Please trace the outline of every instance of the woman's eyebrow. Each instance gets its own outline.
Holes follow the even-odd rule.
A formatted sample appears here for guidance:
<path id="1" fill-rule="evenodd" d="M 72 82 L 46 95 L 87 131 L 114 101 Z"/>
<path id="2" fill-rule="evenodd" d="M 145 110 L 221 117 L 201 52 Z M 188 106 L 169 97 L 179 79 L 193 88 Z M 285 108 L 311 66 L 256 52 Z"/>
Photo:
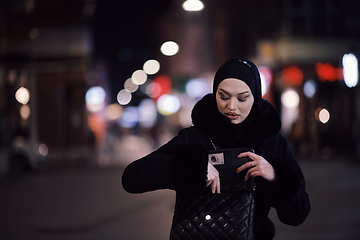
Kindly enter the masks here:
<path id="1" fill-rule="evenodd" d="M 249 91 L 245 91 L 240 93 L 236 94 L 238 95 L 240 95 L 244 94 L 249 93 Z M 223 89 L 218 89 L 222 91 L 226 94 L 230 95 L 232 95 Z"/>

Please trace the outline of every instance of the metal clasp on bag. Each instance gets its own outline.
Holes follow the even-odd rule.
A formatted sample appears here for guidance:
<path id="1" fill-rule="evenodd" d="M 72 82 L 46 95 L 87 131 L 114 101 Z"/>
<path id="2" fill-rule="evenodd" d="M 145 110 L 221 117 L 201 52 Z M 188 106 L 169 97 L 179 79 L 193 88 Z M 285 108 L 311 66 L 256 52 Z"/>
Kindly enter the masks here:
<path id="1" fill-rule="evenodd" d="M 208 161 L 213 165 L 223 165 L 224 163 L 224 153 L 214 153 L 212 154 L 208 154 Z"/>

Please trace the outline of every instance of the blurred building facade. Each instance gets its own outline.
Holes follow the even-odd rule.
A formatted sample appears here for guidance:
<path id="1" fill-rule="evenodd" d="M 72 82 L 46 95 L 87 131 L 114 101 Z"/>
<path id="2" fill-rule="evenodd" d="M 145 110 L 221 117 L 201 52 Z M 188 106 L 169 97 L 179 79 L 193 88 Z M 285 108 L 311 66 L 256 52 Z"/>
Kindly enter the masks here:
<path id="1" fill-rule="evenodd" d="M 67 159 L 92 159 L 96 135 L 115 130 L 109 126 L 120 128 L 122 134 L 147 134 L 153 139 L 165 127 L 172 128 L 169 137 L 182 127 L 181 119 L 186 118 L 187 124 L 191 125 L 189 105 L 169 116 L 157 116 L 158 124 L 151 129 L 143 129 L 138 125 L 125 127 L 113 122 L 92 121 L 86 108 L 85 98 L 86 90 L 93 86 L 102 86 L 107 92 L 106 106 L 116 102 L 116 95 L 134 70 L 140 69 L 147 58 L 157 59 L 161 64 L 160 71 L 148 81 L 166 75 L 171 81 L 172 89 L 170 93 L 183 94 L 185 84 L 192 79 L 203 79 L 211 85 L 212 78 L 216 70 L 225 59 L 235 56 L 242 56 L 269 70 L 271 78 L 265 98 L 272 102 L 282 116 L 283 122 L 283 131 L 293 146 L 296 154 L 306 157 L 311 156 L 327 159 L 332 155 L 345 154 L 358 157 L 360 146 L 360 99 L 359 86 L 349 88 L 343 82 L 341 58 L 348 53 L 358 53 L 360 49 L 360 25 L 359 2 L 348 0 L 304 0 L 248 1 L 226 0 L 203 1 L 205 8 L 200 11 L 186 11 L 181 7 L 185 0 L 158 1 L 154 3 L 147 1 L 125 3 L 120 1 L 94 0 L 57 0 L 53 1 L 37 0 L 5 0 L 0 3 L 1 12 L 0 39 L 0 114 L 1 172 L 7 171 L 10 151 L 13 145 L 24 145 L 16 140 L 19 135 L 32 145 L 45 143 L 52 161 L 63 161 Z M 171 40 L 179 44 L 179 52 L 173 56 L 165 56 L 159 50 L 162 43 Z M 293 90 L 299 98 L 295 109 L 285 106 L 282 97 L 289 90 Z M 25 104 L 17 102 L 14 95 L 21 86 L 30 91 L 30 100 Z M 142 100 L 150 97 L 137 89 L 130 103 L 122 108 L 137 107 Z M 315 83 L 315 92 L 310 98 L 303 88 L 309 80 Z M 327 122 L 320 122 L 319 113 L 323 108 L 331 115 Z M 20 109 L 25 105 L 29 106 L 30 114 L 21 115 Z"/>
<path id="2" fill-rule="evenodd" d="M 42 167 L 38 164 L 46 165 L 49 157 L 54 161 L 73 157 L 84 158 L 92 147 L 91 132 L 87 126 L 84 96 L 87 85 L 86 78 L 92 63 L 91 59 L 92 53 L 91 15 L 95 9 L 91 1 L 61 1 L 23 0 L 19 1 L 2 1 L 0 5 L 1 12 L 0 45 L 0 94 L 1 98 L 0 111 L 1 122 L 0 127 L 0 138 L 2 154 L 1 161 L 2 171 L 22 171 L 28 168 Z M 18 102 L 14 96 L 19 88 L 26 88 L 30 96 L 27 102 Z M 28 112 L 25 116 L 21 111 L 25 106 Z M 37 150 L 39 145 L 43 147 L 42 151 Z M 28 163 L 29 159 L 33 159 L 30 164 Z"/>
<path id="3" fill-rule="evenodd" d="M 258 66 L 270 68 L 272 75 L 270 90 L 264 97 L 271 101 L 282 116 L 283 124 L 282 132 L 287 136 L 297 155 L 327 159 L 333 155 L 359 156 L 360 129 L 359 120 L 360 111 L 359 86 L 350 88 L 345 85 L 342 70 L 342 57 L 348 53 L 359 54 L 360 44 L 360 4 L 354 1 L 310 1 L 306 0 L 276 1 L 228 1 L 204 2 L 205 8 L 198 12 L 186 12 L 179 6 L 185 1 L 175 1 L 172 8 L 165 14 L 159 32 L 160 39 L 172 39 L 179 42 L 181 51 L 167 62 L 170 64 L 168 71 L 174 80 L 180 78 L 209 77 L 210 81 L 217 67 L 227 58 L 237 56 L 244 56 L 255 62 Z M 295 110 L 287 109 L 282 100 L 282 95 L 288 90 L 294 90 L 298 94 L 299 102 Z M 316 90 L 313 96 L 307 98 L 304 88 L 309 81 L 314 82 Z M 323 109 L 327 110 L 331 118 L 324 123 L 319 120 L 319 111 Z"/>

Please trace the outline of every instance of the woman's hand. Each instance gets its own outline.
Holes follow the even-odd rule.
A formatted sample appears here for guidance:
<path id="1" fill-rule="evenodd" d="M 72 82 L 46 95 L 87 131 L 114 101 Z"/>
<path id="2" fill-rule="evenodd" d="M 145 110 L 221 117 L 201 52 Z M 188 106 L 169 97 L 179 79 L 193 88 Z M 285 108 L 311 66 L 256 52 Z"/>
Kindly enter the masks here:
<path id="1" fill-rule="evenodd" d="M 257 176 L 261 176 L 262 177 L 268 181 L 271 182 L 275 181 L 275 173 L 274 169 L 270 163 L 263 158 L 263 157 L 251 152 L 245 152 L 238 155 L 238 158 L 244 157 L 248 157 L 253 160 L 244 164 L 240 167 L 236 169 L 237 174 L 238 173 L 246 169 L 249 169 L 243 181 L 248 181 L 249 177 L 254 178 Z"/>
<path id="2" fill-rule="evenodd" d="M 207 182 L 207 186 L 211 185 L 211 192 L 214 193 L 220 193 L 220 182 L 219 173 L 215 167 L 209 162 L 208 163 L 208 167 Z"/>

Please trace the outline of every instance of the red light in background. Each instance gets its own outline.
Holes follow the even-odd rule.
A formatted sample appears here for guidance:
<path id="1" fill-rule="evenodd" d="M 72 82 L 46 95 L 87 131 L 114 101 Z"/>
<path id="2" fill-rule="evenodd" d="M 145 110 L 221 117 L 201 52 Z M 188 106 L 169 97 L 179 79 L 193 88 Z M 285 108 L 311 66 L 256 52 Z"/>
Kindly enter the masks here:
<path id="1" fill-rule="evenodd" d="M 324 63 L 326 64 L 321 63 L 317 63 L 315 66 L 316 71 L 318 76 L 321 81 L 328 81 L 343 80 L 342 69 L 340 68 L 336 68 L 329 63 Z"/>
<path id="2" fill-rule="evenodd" d="M 93 113 L 88 115 L 88 119 L 87 119 L 89 127 L 93 132 L 95 137 L 95 142 L 96 140 L 97 144 L 101 144 L 104 141 L 107 127 L 107 123 L 102 115 L 98 113 Z"/>
<path id="3" fill-rule="evenodd" d="M 293 66 L 289 66 L 291 67 L 284 68 L 282 71 L 282 77 L 284 80 L 286 82 L 292 85 L 300 86 L 302 83 L 303 79 L 303 75 L 302 71 L 299 67 Z"/>
<path id="4" fill-rule="evenodd" d="M 165 75 L 161 75 L 161 76 L 156 77 L 152 83 L 152 88 L 150 93 L 150 97 L 156 101 L 157 101 L 158 98 L 163 95 L 166 94 L 170 93 L 172 87 L 170 78 L 169 77 Z"/>

